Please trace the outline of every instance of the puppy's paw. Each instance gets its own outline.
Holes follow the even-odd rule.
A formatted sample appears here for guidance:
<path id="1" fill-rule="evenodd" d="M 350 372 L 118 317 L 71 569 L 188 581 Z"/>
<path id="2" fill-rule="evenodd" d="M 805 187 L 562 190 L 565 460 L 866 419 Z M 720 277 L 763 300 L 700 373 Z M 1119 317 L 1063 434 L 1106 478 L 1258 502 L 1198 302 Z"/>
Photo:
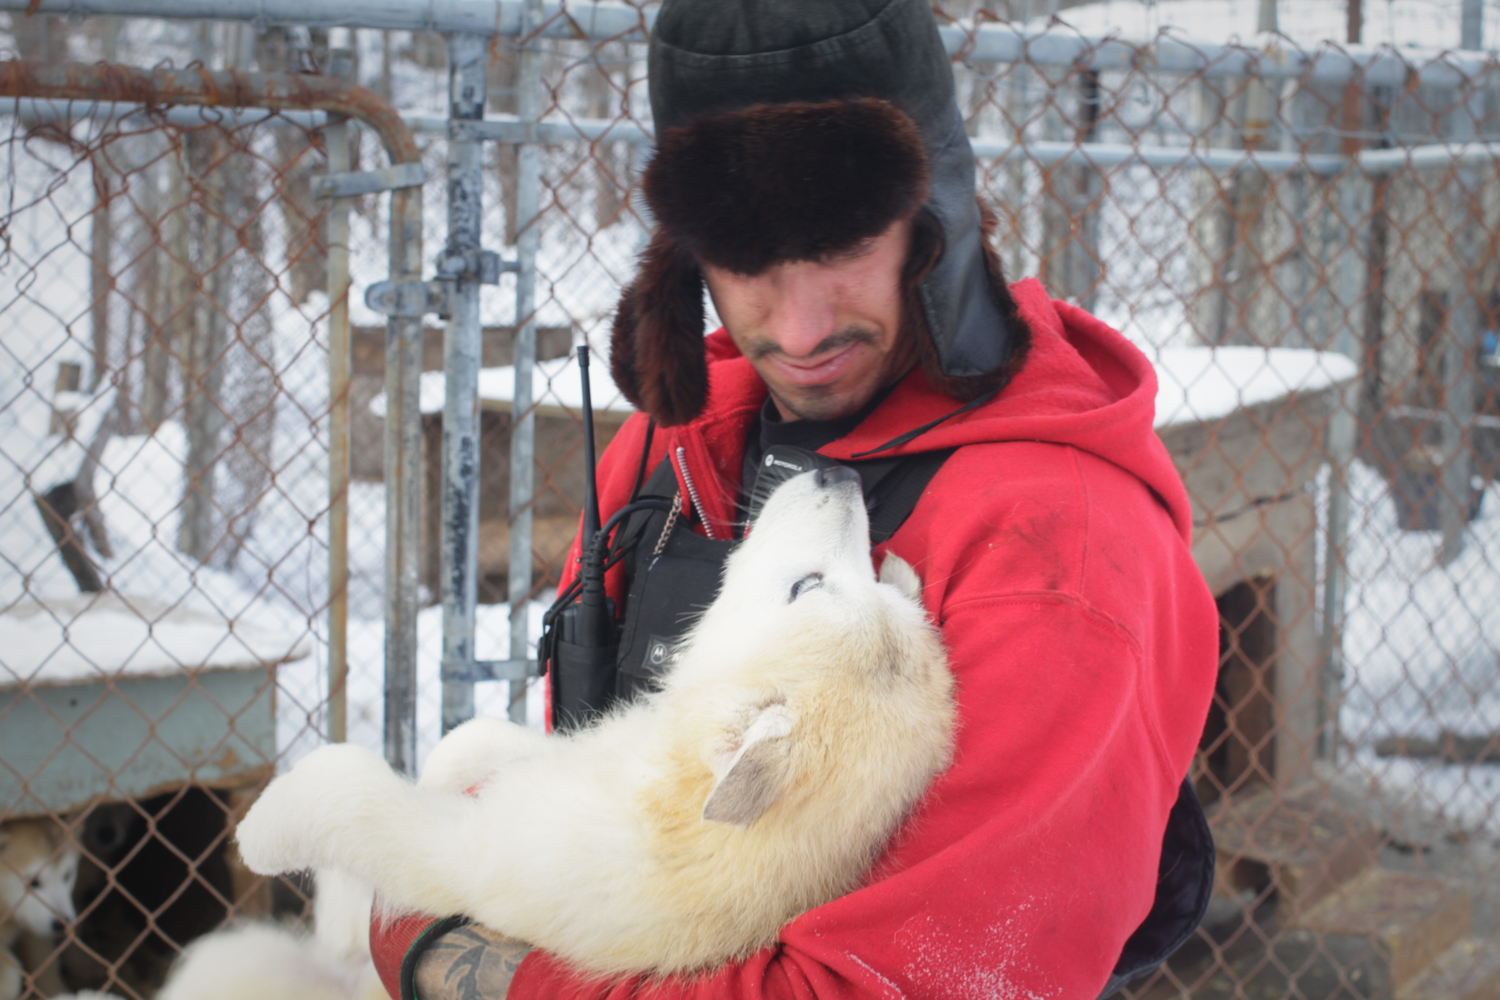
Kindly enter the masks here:
<path id="1" fill-rule="evenodd" d="M 348 821 L 347 804 L 362 788 L 391 775 L 383 759 L 362 748 L 346 744 L 335 744 L 316 749 L 289 771 L 271 782 L 238 825 L 236 838 L 245 865 L 259 874 L 274 874 L 325 865 L 338 854 L 337 831 Z"/>
<path id="2" fill-rule="evenodd" d="M 272 782 L 236 827 L 236 840 L 242 860 L 251 871 L 267 876 L 311 867 L 313 862 L 306 854 L 305 838 L 287 807 L 286 800 L 291 797 L 282 794 L 281 782 L 285 780 L 285 776 Z"/>
<path id="3" fill-rule="evenodd" d="M 906 561 L 893 553 L 888 553 L 881 566 L 878 577 L 880 583 L 893 586 L 908 599 L 920 604 L 922 597 L 922 583 L 915 569 Z"/>
<path id="4" fill-rule="evenodd" d="M 550 737 L 503 719 L 479 716 L 463 724 L 446 735 L 430 754 L 422 770 L 419 786 L 455 792 L 473 792 L 505 764 L 538 752 L 548 745 Z"/>

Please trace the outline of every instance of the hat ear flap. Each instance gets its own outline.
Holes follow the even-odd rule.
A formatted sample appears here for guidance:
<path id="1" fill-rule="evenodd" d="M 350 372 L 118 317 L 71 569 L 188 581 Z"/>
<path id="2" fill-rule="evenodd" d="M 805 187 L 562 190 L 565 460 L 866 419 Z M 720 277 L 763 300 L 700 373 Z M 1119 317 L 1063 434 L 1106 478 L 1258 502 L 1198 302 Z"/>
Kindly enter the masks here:
<path id="1" fill-rule="evenodd" d="M 658 227 L 642 256 L 636 280 L 623 291 L 613 322 L 611 346 L 611 376 L 626 398 L 662 426 L 686 424 L 700 415 L 707 403 L 708 379 L 704 340 L 703 280 L 695 258 Z"/>

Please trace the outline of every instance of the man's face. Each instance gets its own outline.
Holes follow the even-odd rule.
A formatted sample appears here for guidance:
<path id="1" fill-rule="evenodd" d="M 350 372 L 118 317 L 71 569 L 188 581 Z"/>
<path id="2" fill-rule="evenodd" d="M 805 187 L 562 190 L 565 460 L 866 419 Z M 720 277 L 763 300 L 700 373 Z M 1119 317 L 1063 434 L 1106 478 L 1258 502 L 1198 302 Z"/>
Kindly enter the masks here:
<path id="1" fill-rule="evenodd" d="M 821 260 L 783 262 L 751 277 L 703 264 L 702 271 L 715 307 L 730 336 L 764 381 L 783 420 L 826 420 L 854 414 L 914 361 L 916 346 L 901 335 L 902 308 L 900 279 L 911 239 L 911 222 L 902 219 L 878 235 L 841 254 Z"/>

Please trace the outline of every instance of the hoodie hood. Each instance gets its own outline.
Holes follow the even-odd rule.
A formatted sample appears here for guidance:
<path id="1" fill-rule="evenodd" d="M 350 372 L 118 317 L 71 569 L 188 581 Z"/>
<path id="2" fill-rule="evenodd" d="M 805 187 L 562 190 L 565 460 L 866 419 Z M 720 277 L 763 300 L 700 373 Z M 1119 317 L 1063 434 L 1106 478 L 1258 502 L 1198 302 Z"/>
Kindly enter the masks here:
<path id="1" fill-rule="evenodd" d="M 1153 367 L 1144 354 L 1117 331 L 1077 307 L 1051 299 L 1039 280 L 1029 279 L 1010 286 L 1022 319 L 1030 326 L 1033 341 L 1025 364 L 998 397 L 961 413 L 962 404 L 932 388 L 918 370 L 908 374 L 884 403 L 851 433 L 820 450 L 831 458 L 850 461 L 876 449 L 881 457 L 948 449 L 970 444 L 1009 441 L 1044 442 L 1078 447 L 1126 470 L 1149 486 L 1169 511 L 1183 539 L 1191 539 L 1192 517 L 1186 491 L 1167 451 L 1154 430 L 1157 378 Z M 767 396 L 764 384 L 722 329 L 709 336 L 710 401 L 705 415 L 683 429 L 690 436 L 712 441 L 723 434 L 722 422 L 743 427 Z M 881 447 L 927 424 L 936 424 L 895 447 Z"/>

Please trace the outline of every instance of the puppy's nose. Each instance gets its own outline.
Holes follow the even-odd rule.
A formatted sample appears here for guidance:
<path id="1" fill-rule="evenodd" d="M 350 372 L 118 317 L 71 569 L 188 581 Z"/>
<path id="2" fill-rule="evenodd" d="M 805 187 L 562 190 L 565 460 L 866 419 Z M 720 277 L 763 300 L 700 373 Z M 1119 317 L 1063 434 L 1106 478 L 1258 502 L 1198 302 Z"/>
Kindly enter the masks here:
<path id="1" fill-rule="evenodd" d="M 843 482 L 858 482 L 859 478 L 858 474 L 854 469 L 840 465 L 831 467 L 820 468 L 816 471 L 815 482 L 821 488 L 827 488 Z"/>
<path id="2" fill-rule="evenodd" d="M 54 918 L 51 925 L 51 932 L 53 936 L 61 936 L 65 930 L 66 925 L 60 918 Z"/>

